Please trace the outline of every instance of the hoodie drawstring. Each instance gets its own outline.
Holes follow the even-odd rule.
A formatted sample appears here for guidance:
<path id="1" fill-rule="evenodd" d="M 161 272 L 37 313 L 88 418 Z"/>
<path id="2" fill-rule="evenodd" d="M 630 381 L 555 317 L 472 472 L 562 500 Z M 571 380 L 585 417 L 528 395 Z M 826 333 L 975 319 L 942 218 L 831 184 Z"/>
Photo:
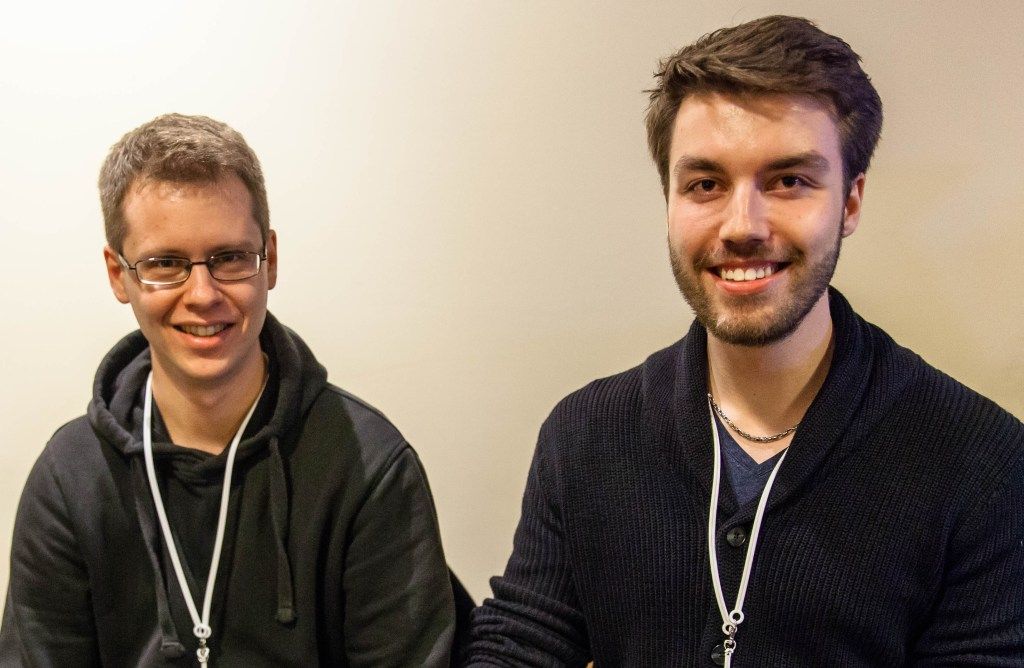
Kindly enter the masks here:
<path id="1" fill-rule="evenodd" d="M 161 635 L 160 654 L 169 659 L 178 658 L 185 655 L 186 649 L 179 640 L 169 606 L 167 589 L 156 548 L 158 541 L 156 533 L 156 523 L 152 506 L 149 502 L 148 483 L 140 458 L 132 457 L 130 461 L 131 478 L 134 489 L 135 507 L 139 522 L 155 579 L 155 595 L 157 606 L 157 614 Z"/>
<path id="2" fill-rule="evenodd" d="M 290 563 L 285 544 L 285 537 L 288 532 L 288 521 L 289 501 L 284 462 L 280 452 L 279 438 L 275 435 L 270 437 L 269 450 L 273 462 L 270 473 L 270 508 L 277 555 L 277 590 L 278 598 L 277 621 L 283 625 L 291 625 L 295 620 L 294 597 Z"/>
<path id="3" fill-rule="evenodd" d="M 180 658 L 186 654 L 186 648 L 179 639 L 168 602 L 168 592 L 157 549 L 159 542 L 157 534 L 156 519 L 148 490 L 148 483 L 141 458 L 133 456 L 130 460 L 131 477 L 135 493 L 135 508 L 141 528 L 153 573 L 158 622 L 161 634 L 160 654 L 169 659 Z M 277 592 L 278 604 L 276 619 L 282 625 L 291 625 L 295 622 L 294 595 L 290 561 L 285 545 L 285 537 L 288 532 L 289 501 L 284 462 L 280 451 L 279 438 L 275 435 L 270 438 L 269 449 L 271 460 L 269 480 L 271 522 L 274 535 L 277 566 Z"/>

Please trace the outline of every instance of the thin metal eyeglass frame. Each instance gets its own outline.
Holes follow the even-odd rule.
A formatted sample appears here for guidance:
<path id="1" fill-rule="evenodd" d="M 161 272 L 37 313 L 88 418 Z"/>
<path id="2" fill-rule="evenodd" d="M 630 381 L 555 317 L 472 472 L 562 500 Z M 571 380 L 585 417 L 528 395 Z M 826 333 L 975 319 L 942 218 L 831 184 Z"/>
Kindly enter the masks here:
<path id="1" fill-rule="evenodd" d="M 140 259 L 133 265 L 129 264 L 122 254 L 118 253 L 118 258 L 123 268 L 134 272 L 137 279 L 141 284 L 162 287 L 173 286 L 183 284 L 190 278 L 193 267 L 199 265 L 206 266 L 212 278 L 220 282 L 229 283 L 247 280 L 259 274 L 262 267 L 267 258 L 266 247 L 261 253 L 254 251 L 232 251 L 213 255 L 202 261 L 193 261 L 187 258 L 172 256 L 162 257 L 158 256 Z M 242 253 L 249 255 L 254 255 L 258 258 L 255 272 L 249 276 L 238 278 L 227 279 L 217 278 L 211 269 L 210 263 L 220 256 L 227 254 L 237 254 Z M 136 266 L 140 263 L 151 260 L 165 260 L 163 259 L 184 260 L 188 263 L 185 268 L 186 274 L 181 280 L 170 282 L 156 282 L 144 279 L 139 274 Z"/>

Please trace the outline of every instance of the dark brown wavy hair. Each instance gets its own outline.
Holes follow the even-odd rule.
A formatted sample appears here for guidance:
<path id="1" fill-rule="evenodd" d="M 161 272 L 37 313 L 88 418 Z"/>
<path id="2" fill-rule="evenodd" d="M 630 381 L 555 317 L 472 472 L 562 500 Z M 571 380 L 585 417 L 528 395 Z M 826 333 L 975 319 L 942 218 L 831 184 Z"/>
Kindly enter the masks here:
<path id="1" fill-rule="evenodd" d="M 824 103 L 833 114 L 840 136 L 845 181 L 848 188 L 853 178 L 866 171 L 880 135 L 882 123 L 882 104 L 877 92 L 860 65 L 860 58 L 845 41 L 821 30 L 812 22 L 803 18 L 775 15 L 712 32 L 660 62 L 654 76 L 658 85 L 649 91 L 650 101 L 646 115 L 646 125 L 650 152 L 659 172 L 666 198 L 669 184 L 669 159 L 674 121 L 681 103 L 687 96 L 703 93 L 717 93 L 741 95 L 776 94 L 807 95 Z"/>

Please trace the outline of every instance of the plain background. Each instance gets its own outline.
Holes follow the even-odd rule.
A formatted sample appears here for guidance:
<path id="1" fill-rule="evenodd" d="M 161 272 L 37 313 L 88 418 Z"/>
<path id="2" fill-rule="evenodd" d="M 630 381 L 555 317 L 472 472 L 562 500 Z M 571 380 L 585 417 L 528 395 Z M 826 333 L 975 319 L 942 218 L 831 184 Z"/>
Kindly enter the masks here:
<path id="1" fill-rule="evenodd" d="M 383 409 L 416 448 L 429 472 L 449 561 L 478 600 L 489 593 L 487 578 L 505 567 L 536 432 L 554 402 L 591 379 L 624 370 L 682 336 L 691 318 L 667 267 L 663 195 L 646 151 L 642 117 L 658 59 L 713 29 L 777 12 L 807 16 L 848 41 L 860 55 L 886 105 L 883 137 L 868 175 L 861 228 L 845 242 L 835 283 L 863 315 L 932 363 L 1024 418 L 1024 288 L 1020 255 L 1024 244 L 1024 49 L 1019 35 L 1024 3 L 1004 2 L 606 2 L 453 0 L 426 2 L 327 2 L 20 3 L 0 21 L 0 228 L 6 249 L 0 268 L 3 368 L 0 386 L 0 588 L 5 587 L 12 521 L 25 476 L 56 427 L 85 411 L 96 365 L 112 344 L 135 325 L 130 311 L 111 296 L 102 266 L 102 226 L 94 179 L 108 148 L 126 131 L 163 112 L 201 113 L 226 121 L 244 134 L 263 162 L 280 252 L 280 278 L 269 308 L 303 336 L 330 371 L 332 381 Z"/>

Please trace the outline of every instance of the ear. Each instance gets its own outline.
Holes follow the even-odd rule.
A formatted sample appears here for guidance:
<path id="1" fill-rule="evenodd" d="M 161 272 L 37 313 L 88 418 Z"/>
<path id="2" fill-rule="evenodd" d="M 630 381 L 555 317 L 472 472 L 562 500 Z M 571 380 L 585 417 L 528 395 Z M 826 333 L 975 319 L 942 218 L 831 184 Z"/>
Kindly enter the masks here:
<path id="1" fill-rule="evenodd" d="M 109 246 L 105 246 L 103 252 L 109 283 L 115 298 L 120 302 L 125 304 L 129 303 L 129 298 L 127 288 L 124 282 L 131 277 L 126 276 L 127 270 L 124 268 L 119 259 L 119 254 L 114 251 Z"/>
<path id="2" fill-rule="evenodd" d="M 278 259 L 277 250 L 276 232 L 271 229 L 268 234 L 266 246 L 266 258 L 267 269 L 268 289 L 272 289 L 276 286 L 277 272 L 277 263 Z"/>
<path id="3" fill-rule="evenodd" d="M 842 237 L 848 237 L 855 231 L 858 226 L 862 205 L 865 181 L 865 174 L 862 172 L 853 180 L 850 187 L 850 191 L 847 197 L 844 208 L 842 230 Z"/>

